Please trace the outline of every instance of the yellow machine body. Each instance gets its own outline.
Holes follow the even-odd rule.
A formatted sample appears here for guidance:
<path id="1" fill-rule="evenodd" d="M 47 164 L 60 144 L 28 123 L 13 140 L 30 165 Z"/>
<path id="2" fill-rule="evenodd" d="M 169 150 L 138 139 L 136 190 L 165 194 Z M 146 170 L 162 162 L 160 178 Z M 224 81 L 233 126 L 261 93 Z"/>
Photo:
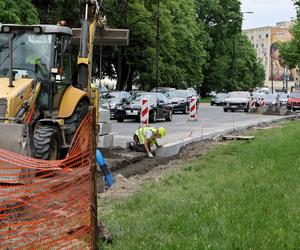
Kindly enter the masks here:
<path id="1" fill-rule="evenodd" d="M 80 101 L 81 100 L 88 97 L 87 93 L 81 90 L 70 85 L 65 92 L 63 96 L 61 101 L 59 110 L 58 114 L 58 118 L 62 119 L 65 118 L 70 117 L 73 113 L 77 105 Z"/>
<path id="2" fill-rule="evenodd" d="M 13 87 L 8 86 L 9 78 L 0 78 L 0 98 L 1 112 L 0 116 L 8 118 L 7 122 L 11 122 L 9 118 L 14 118 L 20 110 L 25 101 L 29 106 L 28 111 L 20 118 L 24 121 L 27 117 L 30 110 L 32 106 L 36 101 L 40 88 L 40 84 L 37 83 L 32 79 L 21 78 L 13 81 Z"/>

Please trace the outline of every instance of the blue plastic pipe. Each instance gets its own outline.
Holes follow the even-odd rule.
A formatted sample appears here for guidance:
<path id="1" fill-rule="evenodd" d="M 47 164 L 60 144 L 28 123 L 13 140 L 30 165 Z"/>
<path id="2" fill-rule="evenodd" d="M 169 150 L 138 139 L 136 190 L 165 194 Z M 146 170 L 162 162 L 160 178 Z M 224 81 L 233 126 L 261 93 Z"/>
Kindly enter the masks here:
<path id="1" fill-rule="evenodd" d="M 113 177 L 109 169 L 106 164 L 106 162 L 101 152 L 97 148 L 96 153 L 96 161 L 97 163 L 100 167 L 100 169 L 104 176 L 106 184 L 108 187 L 112 187 L 113 183 Z"/>

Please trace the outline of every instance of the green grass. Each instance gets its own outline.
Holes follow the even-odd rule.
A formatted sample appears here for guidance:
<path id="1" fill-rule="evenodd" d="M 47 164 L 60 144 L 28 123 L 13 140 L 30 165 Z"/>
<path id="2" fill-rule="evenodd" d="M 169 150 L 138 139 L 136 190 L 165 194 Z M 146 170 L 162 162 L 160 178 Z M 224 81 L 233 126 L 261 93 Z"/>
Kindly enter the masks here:
<path id="1" fill-rule="evenodd" d="M 212 98 L 213 97 L 203 97 L 205 98 L 201 98 L 200 102 L 203 103 L 210 103 Z"/>
<path id="2" fill-rule="evenodd" d="M 151 183 L 133 196 L 125 200 L 116 200 L 101 208 L 101 219 L 108 227 L 114 237 L 114 244 L 100 246 L 105 249 L 194 249 L 300 249 L 300 121 L 288 123 L 284 128 L 255 132 L 255 138 L 252 142 L 238 141 L 219 146 L 200 158 L 167 176 L 159 183 Z"/>

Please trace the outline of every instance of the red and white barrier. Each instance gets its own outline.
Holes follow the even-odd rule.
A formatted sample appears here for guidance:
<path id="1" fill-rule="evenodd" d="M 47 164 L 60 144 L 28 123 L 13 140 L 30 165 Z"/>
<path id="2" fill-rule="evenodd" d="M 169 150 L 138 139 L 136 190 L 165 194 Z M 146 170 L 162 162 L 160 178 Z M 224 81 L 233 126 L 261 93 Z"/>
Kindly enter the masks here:
<path id="1" fill-rule="evenodd" d="M 256 107 L 256 100 L 253 96 L 250 102 L 250 109 L 255 109 Z"/>
<path id="2" fill-rule="evenodd" d="M 142 124 L 147 125 L 149 124 L 149 103 L 148 99 L 142 99 L 141 102 L 141 107 L 140 120 Z"/>
<path id="3" fill-rule="evenodd" d="M 263 97 L 260 102 L 260 106 L 263 107 L 267 106 L 266 105 L 265 100 Z"/>
<path id="4" fill-rule="evenodd" d="M 190 97 L 190 120 L 195 121 L 193 120 L 197 120 L 197 99 L 196 97 L 192 97 L 191 99 Z"/>

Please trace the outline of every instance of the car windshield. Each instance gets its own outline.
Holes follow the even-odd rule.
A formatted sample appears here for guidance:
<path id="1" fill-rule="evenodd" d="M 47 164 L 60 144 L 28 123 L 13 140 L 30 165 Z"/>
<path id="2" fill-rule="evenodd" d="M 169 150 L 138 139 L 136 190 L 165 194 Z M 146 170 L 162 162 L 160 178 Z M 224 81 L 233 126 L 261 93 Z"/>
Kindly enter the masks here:
<path id="1" fill-rule="evenodd" d="M 278 93 L 278 96 L 281 98 L 287 98 L 287 94 L 285 93 Z"/>
<path id="2" fill-rule="evenodd" d="M 218 93 L 217 95 L 216 93 L 216 98 L 223 98 L 227 95 L 223 93 Z"/>
<path id="3" fill-rule="evenodd" d="M 168 97 L 171 98 L 177 98 L 175 97 L 181 98 L 185 98 L 189 97 L 189 95 L 187 91 L 183 90 L 175 90 L 173 91 L 169 91 L 167 94 Z"/>
<path id="4" fill-rule="evenodd" d="M 290 95 L 291 98 L 300 98 L 300 92 L 292 92 Z"/>
<path id="5" fill-rule="evenodd" d="M 267 95 L 266 95 L 262 93 L 255 93 L 254 92 L 253 97 L 258 98 L 266 98 Z"/>
<path id="6" fill-rule="evenodd" d="M 143 99 L 149 99 L 147 100 L 151 103 L 155 103 L 157 99 L 157 95 L 155 94 L 137 94 L 133 99 L 134 102 L 141 101 Z"/>
<path id="7" fill-rule="evenodd" d="M 16 32 L 12 40 L 13 46 L 13 70 L 16 79 L 20 78 L 25 77 L 33 78 L 38 77 L 42 79 L 48 79 L 50 70 L 51 60 L 49 54 L 51 50 L 52 40 L 53 35 L 43 34 L 25 33 L 24 31 Z M 6 33 L 0 33 L 0 77 L 8 77 L 9 69 L 9 38 L 10 34 Z"/>
<path id="8" fill-rule="evenodd" d="M 122 97 L 122 92 L 106 92 L 108 93 L 103 93 L 102 96 L 103 99 L 121 99 Z"/>
<path id="9" fill-rule="evenodd" d="M 247 93 L 239 92 L 232 92 L 228 94 L 228 98 L 248 98 L 248 94 Z"/>
<path id="10" fill-rule="evenodd" d="M 273 100 L 277 98 L 277 96 L 272 94 L 269 94 L 265 96 L 265 99 L 269 100 Z"/>

